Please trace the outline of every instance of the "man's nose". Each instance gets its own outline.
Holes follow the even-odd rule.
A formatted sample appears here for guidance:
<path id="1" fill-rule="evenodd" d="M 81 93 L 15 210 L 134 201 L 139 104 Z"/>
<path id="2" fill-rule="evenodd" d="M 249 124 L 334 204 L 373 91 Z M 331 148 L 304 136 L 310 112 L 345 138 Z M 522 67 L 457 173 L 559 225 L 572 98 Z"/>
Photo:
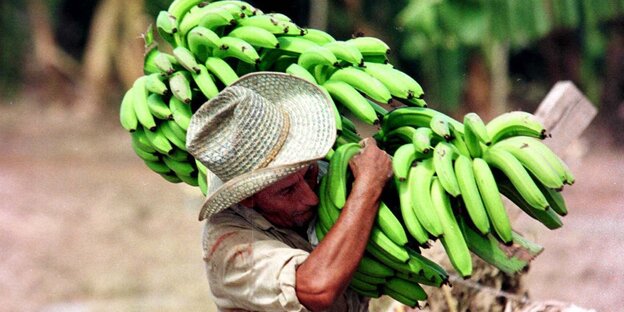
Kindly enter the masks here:
<path id="1" fill-rule="evenodd" d="M 302 180 L 301 184 L 302 184 L 300 188 L 301 190 L 301 202 L 306 205 L 312 206 L 316 206 L 319 202 L 319 198 L 310 186 L 309 184 Z"/>

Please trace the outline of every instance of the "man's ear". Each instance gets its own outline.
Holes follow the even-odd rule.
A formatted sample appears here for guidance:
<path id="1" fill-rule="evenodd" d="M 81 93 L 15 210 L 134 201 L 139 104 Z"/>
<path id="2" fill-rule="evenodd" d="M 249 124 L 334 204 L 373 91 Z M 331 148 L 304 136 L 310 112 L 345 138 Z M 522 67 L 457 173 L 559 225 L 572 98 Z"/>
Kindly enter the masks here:
<path id="1" fill-rule="evenodd" d="M 240 200 L 240 204 L 248 208 L 253 208 L 253 196 L 251 196 L 241 201 Z"/>

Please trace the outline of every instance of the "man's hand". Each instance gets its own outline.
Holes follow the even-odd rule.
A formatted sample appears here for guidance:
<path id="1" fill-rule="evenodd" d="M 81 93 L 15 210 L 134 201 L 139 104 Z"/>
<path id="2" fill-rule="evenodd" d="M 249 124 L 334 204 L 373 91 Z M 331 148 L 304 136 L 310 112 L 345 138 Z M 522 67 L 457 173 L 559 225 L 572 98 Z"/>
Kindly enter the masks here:
<path id="1" fill-rule="evenodd" d="M 356 155 L 350 160 L 349 164 L 354 176 L 355 180 L 362 180 L 371 185 L 371 187 L 378 187 L 383 188 L 389 178 L 393 175 L 391 160 L 390 156 L 384 151 L 378 148 L 374 139 L 369 137 L 362 140 L 360 143 L 363 147 L 360 153 Z"/>
<path id="2" fill-rule="evenodd" d="M 363 147 L 360 153 L 350 160 L 350 166 L 355 178 L 354 184 L 338 219 L 320 243 L 297 269 L 296 286 L 297 297 L 307 308 L 314 311 L 328 309 L 343 293 L 347 287 L 362 257 L 378 210 L 380 197 L 385 184 L 392 175 L 391 159 L 388 154 L 378 148 L 373 138 L 366 138 L 360 143 Z"/>

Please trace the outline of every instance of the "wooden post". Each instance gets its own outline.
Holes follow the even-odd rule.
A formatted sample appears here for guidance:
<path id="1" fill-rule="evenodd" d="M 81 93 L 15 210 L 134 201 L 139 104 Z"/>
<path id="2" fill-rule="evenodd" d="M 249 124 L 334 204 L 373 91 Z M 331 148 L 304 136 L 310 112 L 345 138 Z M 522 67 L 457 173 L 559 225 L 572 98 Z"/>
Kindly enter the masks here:
<path id="1" fill-rule="evenodd" d="M 576 87 L 571 81 L 562 81 L 555 84 L 555 85 L 540 104 L 535 114 L 542 122 L 554 139 L 546 139 L 544 142 L 556 153 L 562 156 L 569 145 L 580 136 L 582 132 L 586 129 L 597 113 L 597 109 Z"/>

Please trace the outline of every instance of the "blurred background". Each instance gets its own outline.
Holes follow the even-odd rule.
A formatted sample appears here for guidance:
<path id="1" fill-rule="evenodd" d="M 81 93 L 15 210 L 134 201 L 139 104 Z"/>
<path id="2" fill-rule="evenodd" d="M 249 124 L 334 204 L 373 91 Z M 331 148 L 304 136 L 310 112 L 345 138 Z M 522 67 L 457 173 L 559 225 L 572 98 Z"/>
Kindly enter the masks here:
<path id="1" fill-rule="evenodd" d="M 130 137 L 118 124 L 118 109 L 122 94 L 142 72 L 143 34 L 160 10 L 167 9 L 170 0 L 132 1 L 110 0 L 5 0 L 0 3 L 0 118 L 0 219 L 0 311 L 213 311 L 201 258 L 201 224 L 195 220 L 201 199 L 199 189 L 169 183 L 146 168 L 130 147 Z M 390 62 L 422 83 L 429 106 L 457 117 L 474 110 L 486 120 L 508 110 L 534 111 L 557 80 L 571 80 L 600 111 L 584 134 L 563 155 L 577 176 L 577 183 L 564 191 L 571 214 L 563 219 L 564 227 L 553 232 L 520 217 L 514 222 L 525 235 L 546 247 L 525 276 L 530 298 L 537 300 L 559 300 L 602 311 L 619 311 L 624 298 L 624 230 L 620 225 L 624 220 L 624 164 L 620 158 L 624 141 L 624 1 L 618 0 L 297 0 L 289 1 L 247 1 L 264 11 L 288 14 L 299 26 L 324 29 L 341 41 L 360 33 L 380 38 L 391 46 Z"/>

